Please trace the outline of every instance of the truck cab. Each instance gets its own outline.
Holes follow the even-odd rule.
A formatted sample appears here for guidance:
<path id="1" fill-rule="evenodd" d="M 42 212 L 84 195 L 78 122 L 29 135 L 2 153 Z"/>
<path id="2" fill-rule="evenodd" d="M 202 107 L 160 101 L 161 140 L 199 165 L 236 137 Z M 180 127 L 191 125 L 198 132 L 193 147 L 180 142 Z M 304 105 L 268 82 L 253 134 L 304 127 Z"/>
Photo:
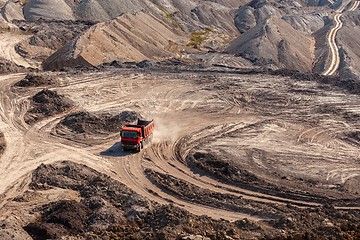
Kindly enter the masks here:
<path id="1" fill-rule="evenodd" d="M 121 142 L 123 150 L 135 150 L 140 151 L 140 150 L 142 147 L 142 135 L 141 130 L 140 128 L 130 127 L 124 127 L 121 132 Z"/>
<path id="2" fill-rule="evenodd" d="M 152 120 L 149 121 L 145 120 L 138 119 L 137 123 L 135 124 L 126 124 L 122 129 L 121 134 L 120 132 L 121 140 L 121 144 L 123 151 L 130 150 L 135 150 L 139 152 L 143 147 L 143 145 L 146 141 L 150 141 L 152 137 L 154 129 L 154 121 Z"/>

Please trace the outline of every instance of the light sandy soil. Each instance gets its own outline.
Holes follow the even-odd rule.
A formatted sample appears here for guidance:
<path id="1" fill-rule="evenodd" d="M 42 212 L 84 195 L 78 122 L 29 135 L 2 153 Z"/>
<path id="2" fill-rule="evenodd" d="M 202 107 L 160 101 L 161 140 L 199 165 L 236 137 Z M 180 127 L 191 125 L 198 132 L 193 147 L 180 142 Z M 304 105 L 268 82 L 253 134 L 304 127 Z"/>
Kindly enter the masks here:
<path id="1" fill-rule="evenodd" d="M 340 61 L 341 61 L 339 52 L 339 48 L 336 41 L 337 35 L 339 31 L 343 26 L 343 13 L 347 11 L 348 12 L 352 12 L 356 10 L 359 6 L 360 2 L 358 1 L 344 1 L 341 6 L 336 12 L 336 13 L 333 18 L 334 18 L 334 25 L 329 32 L 328 37 L 327 35 L 327 40 L 330 50 L 330 60 L 327 66 L 322 74 L 325 75 L 334 75 L 337 71 L 340 65 Z"/>
<path id="2" fill-rule="evenodd" d="M 17 64 L 21 66 L 28 67 L 34 67 L 34 63 L 30 62 L 22 57 L 16 52 L 15 47 L 18 43 L 30 37 L 29 35 L 17 34 L 18 33 L 4 33 L 0 34 L 0 55 L 1 57 Z"/>
<path id="3" fill-rule="evenodd" d="M 120 181 L 142 196 L 160 203 L 172 203 L 198 215 L 204 214 L 217 219 L 221 218 L 234 220 L 246 217 L 255 220 L 262 220 L 259 216 L 225 210 L 187 201 L 161 189 L 146 177 L 144 170 L 149 168 L 161 173 L 166 173 L 202 188 L 224 194 L 228 194 L 263 203 L 290 204 L 297 206 L 316 206 L 329 202 L 338 207 L 359 209 L 359 193 L 353 189 L 344 189 L 345 184 L 360 175 L 359 154 L 360 141 L 348 135 L 360 131 L 358 96 L 336 91 L 312 82 L 303 82 L 277 76 L 212 73 L 149 73 L 138 71 L 118 72 L 108 71 L 59 75 L 58 86 L 50 88 L 72 99 L 77 107 L 71 111 L 82 110 L 115 114 L 125 110 L 134 110 L 149 118 L 155 118 L 156 126 L 153 144 L 138 154 L 125 153 L 120 150 L 118 133 L 98 144 L 72 141 L 54 133 L 54 128 L 67 113 L 46 119 L 29 126 L 23 120 L 29 105 L 28 99 L 41 89 L 34 88 L 12 91 L 12 85 L 25 76 L 20 74 L 0 77 L 0 131 L 4 133 L 6 141 L 6 150 L 1 158 L 0 179 L 1 207 L 11 209 L 11 199 L 27 190 L 30 174 L 39 164 L 67 160 L 85 164 Z M 222 159 L 229 159 L 242 169 L 249 171 L 265 182 L 279 188 L 270 188 L 266 185 L 249 186 L 229 184 L 198 171 L 185 163 L 192 152 L 217 152 Z"/>

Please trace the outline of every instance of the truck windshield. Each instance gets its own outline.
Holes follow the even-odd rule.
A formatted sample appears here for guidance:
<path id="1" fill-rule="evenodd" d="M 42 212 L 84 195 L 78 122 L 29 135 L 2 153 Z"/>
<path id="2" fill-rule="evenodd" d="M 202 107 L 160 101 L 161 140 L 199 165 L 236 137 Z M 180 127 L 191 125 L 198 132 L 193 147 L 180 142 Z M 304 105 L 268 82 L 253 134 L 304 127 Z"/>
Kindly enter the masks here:
<path id="1" fill-rule="evenodd" d="M 138 132 L 133 132 L 123 131 L 121 135 L 121 137 L 126 138 L 137 138 L 138 136 Z"/>

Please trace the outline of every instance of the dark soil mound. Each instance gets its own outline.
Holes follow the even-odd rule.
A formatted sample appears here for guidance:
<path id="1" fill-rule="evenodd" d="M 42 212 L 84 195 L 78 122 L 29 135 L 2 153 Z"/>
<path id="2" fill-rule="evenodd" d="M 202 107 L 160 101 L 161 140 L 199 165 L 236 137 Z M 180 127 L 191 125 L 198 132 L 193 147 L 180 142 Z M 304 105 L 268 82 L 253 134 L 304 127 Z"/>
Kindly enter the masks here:
<path id="1" fill-rule="evenodd" d="M 99 133 L 104 133 L 119 132 L 121 129 L 124 123 L 134 122 L 140 116 L 138 113 L 130 111 L 126 111 L 114 116 L 108 115 L 102 114 L 104 115 L 98 115 L 87 112 L 79 112 L 73 113 L 64 118 L 59 124 L 65 126 L 73 132 L 78 133 L 92 134 Z"/>
<path id="2" fill-rule="evenodd" d="M 254 231 L 264 235 L 262 239 L 293 239 L 289 236 L 299 236 L 294 239 L 337 239 L 340 236 L 346 236 L 350 239 L 359 235 L 356 231 L 360 226 L 357 222 L 360 217 L 360 212 L 356 211 L 349 211 L 349 216 L 345 220 L 346 211 L 339 211 L 328 205 L 317 209 L 302 209 L 294 207 L 267 203 L 263 203 L 245 199 L 233 195 L 223 194 L 200 188 L 183 180 L 175 178 L 167 174 L 163 174 L 147 169 L 146 174 L 148 178 L 162 189 L 169 192 L 186 201 L 209 206 L 226 209 L 232 211 L 237 211 L 253 215 L 261 216 L 265 219 L 270 217 L 269 225 L 274 228 L 273 230 L 269 230 L 265 233 L 258 224 L 245 220 L 247 219 L 235 221 L 236 227 L 242 230 Z M 275 229 L 281 229 L 289 233 L 281 236 L 274 232 Z M 326 238 L 321 237 L 326 235 Z M 312 236 L 308 238 L 305 236 Z"/>
<path id="3" fill-rule="evenodd" d="M 48 205 L 43 207 L 42 222 L 32 223 L 25 227 L 25 229 L 30 235 L 36 239 L 56 239 L 60 238 L 65 235 L 77 234 L 78 232 L 82 232 L 86 225 L 86 220 L 90 214 L 90 209 L 82 203 L 78 203 L 74 201 L 59 201 Z"/>
<path id="4" fill-rule="evenodd" d="M 274 209 L 280 216 L 276 217 L 272 215 L 271 220 L 268 220 L 266 230 L 261 227 L 261 223 L 257 224 L 245 219 L 236 221 L 232 223 L 224 220 L 214 220 L 204 216 L 196 216 L 183 209 L 170 205 L 160 205 L 149 201 L 140 196 L 121 183 L 86 166 L 67 161 L 63 161 L 50 165 L 41 165 L 33 172 L 32 181 L 30 187 L 35 190 L 44 190 L 56 187 L 78 191 L 82 199 L 80 202 L 70 201 L 60 201 L 51 203 L 34 210 L 42 215 L 34 222 L 27 225 L 24 229 L 35 239 L 58 239 L 62 237 L 73 236 L 88 239 L 194 239 L 195 234 L 212 239 L 258 239 L 358 239 L 360 231 L 360 212 L 355 210 L 338 210 L 329 205 L 315 208 L 299 208 L 288 205 L 273 205 Z M 232 197 L 220 199 L 220 195 L 204 190 L 197 192 L 199 189 L 193 185 L 165 174 L 160 174 L 148 170 L 147 174 L 168 191 L 191 198 L 192 201 L 208 200 L 204 203 L 215 203 L 220 206 L 227 206 L 243 200 Z M 252 207 L 262 212 L 259 203 L 252 202 Z M 246 201 L 237 207 L 246 207 Z M 265 205 L 271 211 L 270 206 Z"/>
<path id="5" fill-rule="evenodd" d="M 44 20 L 40 19 L 35 21 L 23 21 L 15 20 L 14 23 L 22 29 L 23 29 L 32 35 L 29 39 L 29 44 L 36 46 L 49 48 L 53 50 L 57 50 L 66 43 L 90 27 L 95 23 L 87 21 L 81 21 L 59 20 Z"/>
<path id="6" fill-rule="evenodd" d="M 223 156 L 220 156 L 214 153 L 193 152 L 188 155 L 186 159 L 189 167 L 196 171 L 200 170 L 202 174 L 206 174 L 218 180 L 228 183 L 234 184 L 246 189 L 271 195 L 283 197 L 289 199 L 318 202 L 324 204 L 331 203 L 335 201 L 330 199 L 326 196 L 322 196 L 317 193 L 313 193 L 299 189 L 294 189 L 290 187 L 281 186 L 281 187 L 267 180 L 257 176 L 247 169 L 243 169 L 240 165 L 236 164 L 233 160 Z"/>
<path id="7" fill-rule="evenodd" d="M 3 154 L 3 153 L 5 150 L 6 145 L 5 140 L 3 133 L 0 132 L 0 155 Z"/>
<path id="8" fill-rule="evenodd" d="M 225 160 L 220 158 L 214 154 L 210 153 L 195 152 L 193 155 L 189 155 L 187 159 L 190 164 L 195 167 L 199 169 L 207 172 L 215 176 L 232 181 L 237 182 L 241 182 L 245 181 L 249 183 L 253 184 L 260 181 L 255 175 L 245 170 L 238 168 L 235 164 L 230 161 Z"/>
<path id="9" fill-rule="evenodd" d="M 258 215 L 259 217 L 270 218 L 278 218 L 282 215 L 274 205 L 270 204 L 264 204 L 251 201 L 242 198 L 234 195 L 224 194 L 204 189 L 190 183 L 167 174 L 163 174 L 149 169 L 145 170 L 146 175 L 151 181 L 162 189 L 166 191 L 170 192 L 178 197 L 187 201 L 222 209 L 228 210 L 230 211 L 246 213 L 250 215 Z"/>
<path id="10" fill-rule="evenodd" d="M 65 236 L 76 236 L 87 237 L 91 239 L 182 239 L 179 237 L 200 234 L 215 239 L 225 239 L 227 235 L 239 237 L 239 231 L 235 224 L 225 221 L 214 220 L 204 216 L 200 217 L 191 214 L 185 210 L 169 205 L 159 205 L 144 199 L 124 185 L 86 166 L 65 161 L 50 165 L 41 165 L 33 172 L 32 181 L 30 185 L 31 189 L 46 189 L 57 187 L 75 190 L 79 192 L 82 198 L 80 203 L 72 201 L 62 201 L 51 203 L 35 210 L 41 212 L 41 217 L 36 221 L 26 226 L 25 230 L 35 239 L 53 239 Z"/>
<path id="11" fill-rule="evenodd" d="M 345 134 L 347 135 L 343 138 L 347 141 L 352 144 L 357 145 L 355 146 L 360 146 L 360 131 L 355 131 L 357 132 L 351 132 L 347 134 Z"/>
<path id="12" fill-rule="evenodd" d="M 29 73 L 21 80 L 14 85 L 17 87 L 35 87 L 46 86 L 54 84 L 54 82 L 51 78 L 47 76 L 37 75 L 33 73 Z"/>
<path id="13" fill-rule="evenodd" d="M 25 121 L 30 124 L 48 117 L 64 112 L 69 109 L 73 106 L 73 102 L 69 99 L 59 94 L 55 91 L 47 90 L 49 89 L 45 89 L 35 94 L 31 99 L 31 107 L 25 117 Z"/>
<path id="14" fill-rule="evenodd" d="M 14 73 L 23 72 L 27 69 L 25 67 L 19 66 L 12 62 L 5 59 L 0 58 L 0 74 L 5 74 Z"/>

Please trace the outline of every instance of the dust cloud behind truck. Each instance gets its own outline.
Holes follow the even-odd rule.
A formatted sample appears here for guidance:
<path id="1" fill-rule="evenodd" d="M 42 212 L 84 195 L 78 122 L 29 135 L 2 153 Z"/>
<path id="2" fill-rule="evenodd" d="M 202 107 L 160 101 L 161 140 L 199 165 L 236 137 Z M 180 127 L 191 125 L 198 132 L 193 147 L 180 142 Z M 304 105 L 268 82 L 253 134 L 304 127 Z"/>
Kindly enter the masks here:
<path id="1" fill-rule="evenodd" d="M 123 150 L 124 151 L 131 150 L 135 150 L 139 152 L 144 146 L 146 144 L 150 142 L 152 138 L 155 126 L 154 121 L 152 120 L 148 120 L 138 119 L 136 124 L 126 124 L 122 129 L 120 134 L 121 138 L 121 146 Z"/>

